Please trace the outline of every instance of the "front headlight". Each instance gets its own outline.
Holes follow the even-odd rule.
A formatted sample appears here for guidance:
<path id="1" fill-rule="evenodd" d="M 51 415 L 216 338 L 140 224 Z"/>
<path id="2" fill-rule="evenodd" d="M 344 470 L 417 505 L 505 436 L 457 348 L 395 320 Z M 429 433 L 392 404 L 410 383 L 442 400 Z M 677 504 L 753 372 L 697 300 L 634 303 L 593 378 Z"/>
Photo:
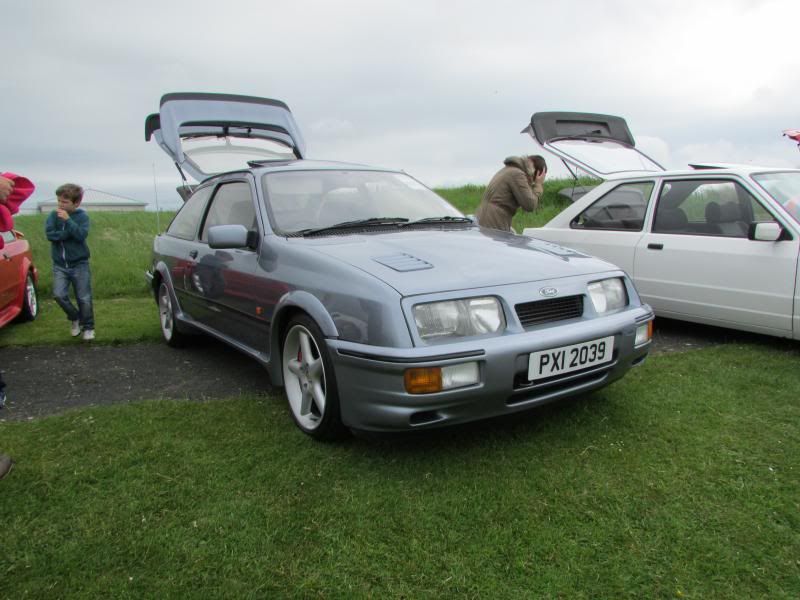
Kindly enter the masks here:
<path id="1" fill-rule="evenodd" d="M 616 311 L 626 306 L 628 301 L 624 283 L 621 278 L 611 278 L 599 281 L 588 284 L 588 291 L 596 312 L 601 315 Z"/>
<path id="2" fill-rule="evenodd" d="M 503 330 L 505 323 L 503 312 L 497 299 L 493 297 L 474 298 L 427 303 L 414 306 L 413 313 L 418 332 L 421 338 L 427 341 L 438 338 L 447 337 L 466 337 L 496 333 Z"/>

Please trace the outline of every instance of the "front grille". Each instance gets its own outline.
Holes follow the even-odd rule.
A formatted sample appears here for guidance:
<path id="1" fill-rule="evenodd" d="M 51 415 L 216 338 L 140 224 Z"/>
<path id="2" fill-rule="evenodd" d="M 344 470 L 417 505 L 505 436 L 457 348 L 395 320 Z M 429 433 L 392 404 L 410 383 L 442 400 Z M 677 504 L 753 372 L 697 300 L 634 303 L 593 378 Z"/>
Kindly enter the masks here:
<path id="1" fill-rule="evenodd" d="M 542 300 L 519 304 L 515 306 L 516 313 L 523 327 L 528 327 L 545 323 L 579 317 L 583 315 L 583 295 L 577 295 L 568 297 Z"/>

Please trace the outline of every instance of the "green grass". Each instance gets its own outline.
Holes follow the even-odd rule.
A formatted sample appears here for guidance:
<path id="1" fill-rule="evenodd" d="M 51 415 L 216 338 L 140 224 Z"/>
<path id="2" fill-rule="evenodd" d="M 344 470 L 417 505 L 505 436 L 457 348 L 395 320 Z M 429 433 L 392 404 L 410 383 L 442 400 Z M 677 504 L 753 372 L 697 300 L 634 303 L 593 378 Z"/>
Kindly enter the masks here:
<path id="1" fill-rule="evenodd" d="M 94 302 L 96 333 L 95 343 L 107 343 L 114 344 L 161 340 L 159 324 L 158 308 L 152 295 L 138 297 L 102 299 Z M 56 305 L 55 301 L 40 298 L 40 314 L 34 322 L 13 323 L 0 329 L 0 347 L 9 346 L 59 345 L 82 343 L 80 338 L 71 338 L 69 332 L 69 324 L 63 311 Z"/>
<path id="2" fill-rule="evenodd" d="M 579 179 L 576 183 L 571 179 L 547 179 L 544 184 L 544 192 L 540 200 L 538 211 L 530 214 L 519 209 L 512 221 L 512 226 L 517 233 L 521 233 L 525 227 L 540 227 L 548 222 L 570 204 L 569 200 L 558 194 L 560 190 L 570 188 L 574 185 L 596 185 L 598 181 L 589 179 Z M 450 188 L 436 189 L 435 191 L 458 209 L 465 214 L 475 214 L 484 192 L 486 186 L 467 185 L 457 188 Z"/>
<path id="3" fill-rule="evenodd" d="M 0 423 L 1 445 L 19 461 L 14 472 L 0 484 L 1 597 L 344 597 L 620 598 L 795 598 L 800 596 L 800 513 L 797 457 L 800 453 L 799 353 L 754 346 L 726 347 L 655 357 L 604 391 L 515 417 L 418 436 L 403 436 L 369 443 L 355 439 L 331 446 L 310 441 L 293 428 L 282 398 L 247 397 L 204 403 L 162 401 L 82 410 L 33 422 Z"/>
<path id="4" fill-rule="evenodd" d="M 162 230 L 169 223 L 174 213 L 161 213 L 159 217 L 153 212 L 138 211 L 129 213 L 91 212 L 91 227 L 88 242 L 92 256 L 90 262 L 92 271 L 94 297 L 98 299 L 131 296 L 143 296 L 148 293 L 144 273 L 150 267 L 153 239 L 158 231 L 156 218 L 160 218 Z M 31 245 L 35 263 L 40 273 L 39 292 L 43 298 L 52 297 L 52 262 L 50 256 L 51 243 L 44 236 L 46 214 L 15 216 L 15 227 L 24 233 Z"/>

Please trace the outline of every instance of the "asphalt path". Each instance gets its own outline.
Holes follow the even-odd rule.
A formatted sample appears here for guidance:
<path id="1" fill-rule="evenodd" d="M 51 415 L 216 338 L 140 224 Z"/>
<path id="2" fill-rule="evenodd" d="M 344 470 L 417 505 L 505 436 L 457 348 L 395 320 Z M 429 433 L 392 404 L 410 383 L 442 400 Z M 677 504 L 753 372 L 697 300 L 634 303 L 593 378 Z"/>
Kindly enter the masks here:
<path id="1" fill-rule="evenodd" d="M 59 413 L 77 407 L 132 402 L 145 399 L 168 399 L 207 400 L 247 394 L 268 394 L 274 391 L 265 369 L 248 357 L 215 340 L 198 336 L 190 348 L 173 349 L 162 343 L 144 343 L 124 345 L 110 345 L 83 343 L 65 346 L 18 347 L 0 348 L 0 367 L 7 385 L 8 402 L 5 409 L 0 410 L 0 420 L 26 420 Z M 651 355 L 690 350 L 716 345 L 735 343 L 752 343 L 788 349 L 799 349 L 798 342 L 771 337 L 657 318 Z"/>

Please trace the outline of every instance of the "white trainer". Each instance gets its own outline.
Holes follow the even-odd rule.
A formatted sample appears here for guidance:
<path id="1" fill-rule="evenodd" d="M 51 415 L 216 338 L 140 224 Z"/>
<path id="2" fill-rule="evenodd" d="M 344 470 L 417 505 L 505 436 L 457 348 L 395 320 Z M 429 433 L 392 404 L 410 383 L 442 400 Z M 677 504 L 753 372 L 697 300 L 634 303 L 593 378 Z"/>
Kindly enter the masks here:
<path id="1" fill-rule="evenodd" d="M 87 329 L 82 332 L 84 333 L 83 334 L 82 339 L 85 341 L 90 341 L 95 339 L 95 331 L 92 329 Z"/>
<path id="2" fill-rule="evenodd" d="M 81 333 L 80 322 L 77 320 L 73 321 L 71 321 L 70 332 L 70 333 L 72 337 L 76 337 L 80 335 Z"/>

